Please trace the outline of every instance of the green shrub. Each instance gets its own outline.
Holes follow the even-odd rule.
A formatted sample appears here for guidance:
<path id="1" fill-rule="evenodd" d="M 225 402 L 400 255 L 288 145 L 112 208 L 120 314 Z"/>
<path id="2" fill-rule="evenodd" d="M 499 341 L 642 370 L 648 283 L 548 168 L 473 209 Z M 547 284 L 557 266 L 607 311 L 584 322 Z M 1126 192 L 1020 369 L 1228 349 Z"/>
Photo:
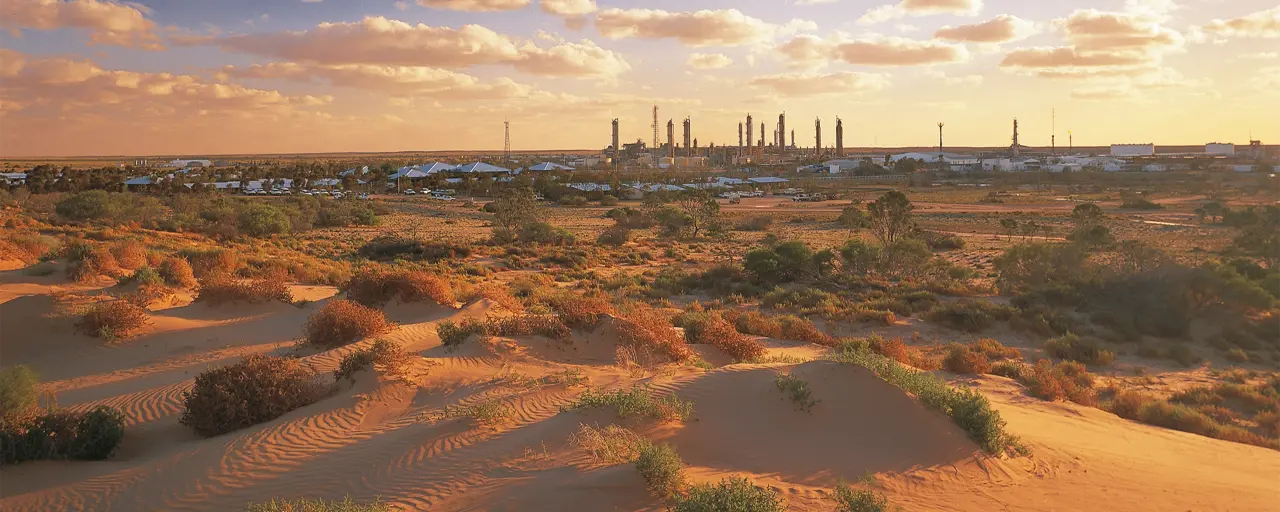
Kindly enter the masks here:
<path id="1" fill-rule="evenodd" d="M 109 341 L 115 341 L 125 337 L 146 325 L 147 317 L 145 309 L 129 301 L 123 300 L 114 300 L 95 304 L 77 321 L 75 326 L 79 332 L 90 336 L 99 337 Z"/>
<path id="2" fill-rule="evenodd" d="M 837 512 L 889 512 L 890 508 L 887 500 L 884 496 L 870 490 L 857 489 L 841 484 L 835 488 L 832 499 L 837 502 Z"/>
<path id="3" fill-rule="evenodd" d="M 308 317 L 304 329 L 305 336 L 308 343 L 321 347 L 330 348 L 344 345 L 389 331 L 392 327 L 382 312 L 351 301 L 340 299 L 331 299 L 320 310 Z"/>
<path id="4" fill-rule="evenodd" d="M 55 211 L 59 216 L 72 221 L 103 221 L 113 218 L 124 206 L 118 196 L 102 190 L 90 190 L 67 196 L 56 204 Z"/>
<path id="5" fill-rule="evenodd" d="M 759 216 L 752 216 L 737 225 L 736 229 L 740 231 L 766 231 L 773 224 L 773 217 L 768 215 L 761 215 Z"/>
<path id="6" fill-rule="evenodd" d="M 269 502 L 256 504 L 250 504 L 246 510 L 248 512 L 390 512 L 391 508 L 377 499 L 370 503 L 361 503 L 353 501 L 349 496 L 340 501 L 329 501 L 322 499 L 313 500 L 305 498 L 294 500 L 273 499 Z"/>
<path id="7" fill-rule="evenodd" d="M 1021 361 L 1007 360 L 1003 360 L 992 364 L 989 374 L 1002 376 L 1020 381 L 1022 377 L 1024 369 L 1027 365 Z"/>
<path id="8" fill-rule="evenodd" d="M 952 388 L 930 373 L 915 370 L 886 357 L 871 352 L 866 344 L 846 343 L 839 349 L 834 357 L 837 361 L 862 366 L 869 369 L 882 379 L 912 395 L 925 407 L 945 414 L 987 453 L 997 454 L 1012 450 L 1016 452 L 1024 451 L 1017 438 L 1005 432 L 1005 422 L 1000 415 L 980 393 L 968 388 Z"/>
<path id="9" fill-rule="evenodd" d="M 648 443 L 640 448 L 635 464 L 637 470 L 645 480 L 650 491 L 659 498 L 666 499 L 679 495 L 685 484 L 685 477 L 683 471 L 684 464 L 675 449 L 669 444 L 656 444 Z"/>
<path id="10" fill-rule="evenodd" d="M 601 407 L 613 407 L 620 418 L 635 416 L 666 420 L 686 420 L 692 416 L 694 403 L 680 400 L 677 396 L 661 397 L 655 396 L 649 388 L 636 387 L 629 390 L 613 390 L 605 392 L 599 392 L 589 389 L 578 397 L 576 402 L 562 407 L 562 411 L 569 411 Z"/>
<path id="11" fill-rule="evenodd" d="M 603 245 L 618 247 L 626 244 L 630 239 L 631 234 L 629 228 L 620 225 L 616 225 L 603 231 L 597 238 L 597 243 Z"/>
<path id="12" fill-rule="evenodd" d="M 275 419 L 293 410 L 318 401 L 324 394 L 325 388 L 317 383 L 314 374 L 297 359 L 257 355 L 249 355 L 239 362 L 226 366 L 205 371 L 196 377 L 193 388 L 183 393 L 183 411 L 179 422 L 203 437 L 211 437 Z"/>
<path id="13" fill-rule="evenodd" d="M 275 207 L 267 204 L 257 203 L 243 210 L 238 216 L 237 227 L 242 233 L 255 237 L 263 237 L 275 234 L 281 234 L 289 232 L 292 228 L 292 223 L 287 214 Z"/>
<path id="14" fill-rule="evenodd" d="M 61 459 L 84 460 L 103 460 L 111 457 L 124 435 L 124 414 L 117 409 L 105 406 L 98 406 L 90 410 L 81 412 L 55 411 L 31 419 L 0 427 L 0 462 L 8 464 L 32 460 L 54 460 Z"/>
<path id="15" fill-rule="evenodd" d="M 1114 353 L 1101 347 L 1098 341 L 1093 339 L 1087 339 L 1083 340 L 1073 333 L 1069 333 L 1057 338 L 1053 338 L 1046 341 L 1046 350 L 1055 357 L 1079 362 L 1091 365 L 1107 365 L 1114 361 Z"/>
<path id="16" fill-rule="evenodd" d="M 386 234 L 375 238 L 361 246 L 357 253 L 362 257 L 377 261 L 390 261 L 399 259 L 412 260 L 421 260 L 433 263 L 443 260 L 463 259 L 471 255 L 470 247 L 463 245 L 456 245 L 444 242 L 425 242 L 393 234 Z"/>
<path id="17" fill-rule="evenodd" d="M 819 271 L 814 252 L 802 241 L 789 241 L 774 246 L 752 250 L 746 255 L 743 267 L 756 281 L 764 283 L 784 283 L 818 276 Z"/>
<path id="18" fill-rule="evenodd" d="M 929 321 L 967 332 L 979 332 L 993 326 L 996 322 L 1009 320 L 1016 311 L 1009 306 L 988 301 L 971 299 L 961 299 L 955 301 L 940 303 L 928 312 L 924 317 Z"/>
<path id="19" fill-rule="evenodd" d="M 16 365 L 0 369 L 0 426 L 16 421 L 27 416 L 36 408 L 38 397 L 36 387 L 39 382 L 39 376 L 26 365 Z"/>
<path id="20" fill-rule="evenodd" d="M 460 417 L 469 417 L 478 425 L 488 427 L 496 427 L 510 421 L 514 411 L 496 398 L 469 405 L 447 405 L 437 419 L 446 419 Z"/>
<path id="21" fill-rule="evenodd" d="M 459 324 L 449 320 L 442 321 L 437 324 L 437 333 L 442 342 L 443 346 L 450 348 L 455 348 L 460 345 L 472 335 L 485 335 L 485 324 L 477 319 L 471 318 L 466 318 Z"/>
<path id="22" fill-rule="evenodd" d="M 807 382 L 795 377 L 791 374 L 781 373 L 775 378 L 775 384 L 778 390 L 788 396 L 792 402 L 796 404 L 802 411 L 809 412 L 818 401 L 812 397 L 812 392 Z"/>
<path id="23" fill-rule="evenodd" d="M 727 478 L 714 485 L 710 484 L 699 484 L 688 488 L 684 495 L 680 496 L 671 508 L 672 512 L 782 512 L 787 509 L 777 491 L 755 486 L 747 478 Z"/>

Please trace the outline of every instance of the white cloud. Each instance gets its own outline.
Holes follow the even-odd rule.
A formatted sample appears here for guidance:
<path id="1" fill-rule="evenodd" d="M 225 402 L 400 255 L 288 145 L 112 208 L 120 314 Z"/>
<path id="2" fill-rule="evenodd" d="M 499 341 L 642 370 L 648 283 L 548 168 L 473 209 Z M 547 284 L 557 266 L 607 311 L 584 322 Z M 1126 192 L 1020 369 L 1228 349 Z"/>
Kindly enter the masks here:
<path id="1" fill-rule="evenodd" d="M 936 31 L 935 37 L 940 39 L 961 42 L 984 43 L 1003 43 L 1027 38 L 1037 32 L 1035 24 L 1014 16 L 1002 14 L 990 20 L 976 24 L 956 26 L 945 26 Z"/>
<path id="2" fill-rule="evenodd" d="M 94 0 L 2 0 L 0 4 L 0 27 L 7 28 L 17 35 L 23 29 L 40 30 L 54 30 L 62 28 L 87 29 L 90 34 L 90 44 L 110 45 L 158 50 L 163 48 L 155 32 L 155 23 L 146 17 L 151 11 L 141 4 Z"/>
<path id="3" fill-rule="evenodd" d="M 599 12 L 596 17 L 595 26 L 602 36 L 612 39 L 630 38 L 653 39 L 674 39 L 688 46 L 737 46 L 771 40 L 775 35 L 813 29 L 817 25 L 812 22 L 795 19 L 783 25 L 774 25 L 744 14 L 736 9 L 718 10 L 704 10 L 689 12 L 673 12 L 651 9 L 624 9 L 611 8 Z"/>
<path id="4" fill-rule="evenodd" d="M 724 68 L 732 64 L 732 59 L 725 55 L 717 53 L 708 54 L 702 53 L 693 53 L 687 58 L 686 63 L 690 68 L 701 70 L 707 70 Z"/>
<path id="5" fill-rule="evenodd" d="M 777 74 L 758 77 L 751 80 L 750 85 L 770 91 L 779 96 L 786 97 L 801 97 L 834 94 L 855 94 L 878 91 L 887 88 L 890 83 L 889 78 L 883 74 L 861 73 L 843 71 L 823 74 L 805 73 Z"/>
<path id="6" fill-rule="evenodd" d="M 533 0 L 417 0 L 418 4 L 424 7 L 436 9 L 469 12 L 486 12 L 518 10 L 527 7 Z"/>
<path id="7" fill-rule="evenodd" d="M 1213 20 L 1203 27 L 1203 31 L 1220 36 L 1229 37 L 1280 38 L 1280 5 L 1273 8 L 1253 13 L 1240 17 L 1226 20 L 1218 19 Z"/>
<path id="8" fill-rule="evenodd" d="M 975 16 L 981 11 L 983 4 L 982 0 L 901 0 L 898 4 L 883 5 L 869 10 L 856 21 L 860 24 L 874 24 L 910 16 L 922 16 L 944 14 Z"/>
<path id="9" fill-rule="evenodd" d="M 533 89 L 503 77 L 486 82 L 476 77 L 438 68 L 349 64 L 345 65 L 320 65 L 301 63 L 271 63 L 245 67 L 225 66 L 220 74 L 242 78 L 273 79 L 284 79 L 303 82 L 324 81 L 334 86 L 357 88 L 381 92 L 394 96 L 423 96 L 432 98 L 461 100 L 476 99 L 494 99 L 527 96 Z"/>

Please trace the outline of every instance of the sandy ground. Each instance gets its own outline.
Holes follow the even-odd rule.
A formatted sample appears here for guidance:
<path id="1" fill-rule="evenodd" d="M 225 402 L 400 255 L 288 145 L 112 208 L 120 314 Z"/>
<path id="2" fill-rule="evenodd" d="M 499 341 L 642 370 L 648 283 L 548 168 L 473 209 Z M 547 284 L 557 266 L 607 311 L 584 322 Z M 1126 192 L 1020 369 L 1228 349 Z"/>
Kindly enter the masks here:
<path id="1" fill-rule="evenodd" d="M 153 312 L 152 324 L 134 338 L 110 345 L 73 333 L 68 319 L 56 317 L 60 296 L 94 291 L 48 278 L 0 279 L 0 352 L 5 364 L 31 364 L 63 407 L 116 406 L 127 415 L 127 435 L 117 455 L 103 462 L 42 461 L 0 468 L 0 508 L 7 511 L 80 510 L 234 510 L 275 497 L 380 498 L 402 510 L 662 510 L 632 466 L 599 466 L 567 440 L 580 424 L 620 423 L 678 448 L 695 482 L 742 475 L 781 491 L 792 511 L 833 511 L 829 492 L 839 481 L 852 482 L 872 473 L 889 499 L 906 510 L 985 511 L 1007 510 L 1246 511 L 1280 510 L 1279 452 L 1137 424 L 1096 409 L 1032 400 L 1009 380 L 993 376 L 967 381 L 987 394 L 1033 451 L 1031 458 L 1000 459 L 983 456 L 956 426 L 863 369 L 820 360 L 822 347 L 769 340 L 770 353 L 808 360 L 802 363 L 724 365 L 711 347 L 697 347 L 717 368 L 707 371 L 684 367 L 637 373 L 614 366 L 616 344 L 608 325 L 565 344 L 534 337 L 468 343 L 453 353 L 443 350 L 434 329 L 438 321 L 486 314 L 491 306 L 483 301 L 457 310 L 425 305 L 392 305 L 386 314 L 400 326 L 387 337 L 418 355 L 409 383 L 367 373 L 338 384 L 332 396 L 270 422 L 205 440 L 178 424 L 182 394 L 200 371 L 255 353 L 298 354 L 322 375 L 333 370 L 343 355 L 372 340 L 320 353 L 294 347 L 306 317 L 336 291 L 326 287 L 297 287 L 294 295 L 312 301 L 302 307 L 280 304 L 220 307 L 179 303 Z M 554 385 L 517 388 L 494 378 L 517 373 L 536 378 L 568 368 L 583 370 L 592 387 L 609 389 L 641 384 L 695 402 L 695 418 L 682 423 L 660 424 L 617 419 L 611 411 L 561 412 L 584 388 Z M 497 398 L 515 411 L 509 424 L 495 428 L 475 426 L 469 419 L 433 420 L 445 406 Z M 809 381 L 819 402 L 810 413 L 799 412 L 774 389 L 773 378 L 781 370 Z"/>

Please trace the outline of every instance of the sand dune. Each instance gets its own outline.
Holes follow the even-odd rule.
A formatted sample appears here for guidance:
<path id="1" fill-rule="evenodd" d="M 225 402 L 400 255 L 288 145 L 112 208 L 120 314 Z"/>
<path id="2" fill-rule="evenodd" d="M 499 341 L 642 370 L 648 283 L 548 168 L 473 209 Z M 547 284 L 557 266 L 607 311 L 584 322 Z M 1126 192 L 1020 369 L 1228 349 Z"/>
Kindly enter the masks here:
<path id="1" fill-rule="evenodd" d="M 493 307 L 486 300 L 457 309 L 417 304 L 390 304 L 386 312 L 398 325 L 386 338 L 400 343 L 418 356 L 405 382 L 365 372 L 337 384 L 332 396 L 267 423 L 205 440 L 178 424 L 182 395 L 199 372 L 255 353 L 296 354 L 323 376 L 335 369 L 342 356 L 374 340 L 326 351 L 294 347 L 306 317 L 336 291 L 320 286 L 296 291 L 312 302 L 302 307 L 279 304 L 210 306 L 197 303 L 153 311 L 151 325 L 136 337 L 109 345 L 71 332 L 66 320 L 48 318 L 55 304 L 52 284 L 0 283 L 0 348 L 6 364 L 32 364 L 65 407 L 111 404 L 126 413 L 128 431 L 118 454 L 106 462 L 36 462 L 0 468 L 0 506 L 5 510 L 234 510 L 275 497 L 380 498 L 403 510 L 567 510 L 662 510 L 631 466 L 600 466 L 567 441 L 580 424 L 621 423 L 678 448 L 696 482 L 741 475 L 782 492 L 792 510 L 832 510 L 828 495 L 833 485 L 874 474 L 891 501 L 907 510 L 1133 510 L 1278 510 L 1280 453 L 1137 424 L 1095 409 L 1029 400 L 1012 382 L 993 376 L 975 381 L 1035 452 L 1030 458 L 986 458 L 947 418 L 927 410 L 862 368 L 824 361 L 751 365 L 719 361 L 713 371 L 676 367 L 637 374 L 615 366 L 616 338 L 607 326 L 564 342 L 531 337 L 472 340 L 453 352 L 440 347 L 437 322 L 485 315 Z M 540 377 L 572 368 L 583 372 L 594 388 L 645 386 L 695 402 L 695 418 L 671 425 L 617 418 L 608 410 L 561 412 L 585 388 L 560 385 L 510 385 L 502 376 Z M 511 409 L 510 421 L 497 427 L 477 426 L 468 418 L 441 418 L 446 407 L 494 400 Z M 775 374 L 785 370 L 809 382 L 819 403 L 808 413 L 797 410 L 774 386 Z M 814 360 L 824 349 L 814 345 L 766 340 L 770 354 Z M 696 347 L 712 359 L 711 347 Z"/>

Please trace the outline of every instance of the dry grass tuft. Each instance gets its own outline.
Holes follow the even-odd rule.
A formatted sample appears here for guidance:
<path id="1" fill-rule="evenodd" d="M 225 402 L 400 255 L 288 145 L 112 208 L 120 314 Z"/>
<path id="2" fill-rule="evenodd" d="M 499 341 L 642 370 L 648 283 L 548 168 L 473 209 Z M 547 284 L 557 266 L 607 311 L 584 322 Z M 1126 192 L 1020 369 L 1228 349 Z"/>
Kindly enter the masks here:
<path id="1" fill-rule="evenodd" d="M 1084 405 L 1096 405 L 1096 394 L 1093 388 L 1094 375 L 1087 372 L 1083 364 L 1076 362 L 1062 362 L 1055 365 L 1048 360 L 1042 359 L 1033 366 L 1024 367 L 1017 380 L 1025 385 L 1032 396 L 1049 401 L 1064 399 Z"/>
<path id="2" fill-rule="evenodd" d="M 523 336 L 538 335 L 561 341 L 568 340 L 572 334 L 571 329 L 563 323 L 559 317 L 552 315 L 519 315 L 513 316 L 487 318 L 484 327 L 485 334 L 496 336 Z"/>
<path id="3" fill-rule="evenodd" d="M 596 462 L 610 465 L 633 462 L 639 455 L 640 451 L 648 442 L 645 438 L 628 429 L 612 424 L 602 428 L 580 424 L 578 431 L 570 435 L 569 443 L 588 452 Z"/>
<path id="4" fill-rule="evenodd" d="M 563 323 L 573 329 L 587 329 L 595 326 L 603 315 L 614 314 L 616 310 L 608 297 L 597 295 L 576 295 L 567 293 L 551 297 L 547 300 L 549 306 L 558 313 Z"/>
<path id="5" fill-rule="evenodd" d="M 87 282 L 101 276 L 109 276 L 114 277 L 120 275 L 122 270 L 112 253 L 104 246 L 90 246 L 79 245 L 75 251 L 68 255 L 67 277 L 76 282 Z"/>
<path id="6" fill-rule="evenodd" d="M 636 306 L 620 318 L 617 326 L 620 342 L 635 347 L 637 351 L 658 354 L 673 362 L 683 362 L 692 358 L 695 354 L 680 334 L 673 328 L 667 315 L 660 311 L 646 306 Z"/>
<path id="7" fill-rule="evenodd" d="M 369 308 L 349 300 L 335 299 L 329 301 L 318 311 L 309 317 L 304 328 L 306 339 L 308 343 L 325 348 L 329 348 L 344 345 L 389 331 L 392 327 L 381 311 Z"/>
<path id="8" fill-rule="evenodd" d="M 404 379 L 407 375 L 408 367 L 412 361 L 413 356 L 404 350 L 402 346 L 395 342 L 383 339 L 378 339 L 371 346 L 348 353 L 340 363 L 338 369 L 334 371 L 335 380 L 353 379 L 356 372 L 372 368 L 388 376 L 399 379 Z"/>

